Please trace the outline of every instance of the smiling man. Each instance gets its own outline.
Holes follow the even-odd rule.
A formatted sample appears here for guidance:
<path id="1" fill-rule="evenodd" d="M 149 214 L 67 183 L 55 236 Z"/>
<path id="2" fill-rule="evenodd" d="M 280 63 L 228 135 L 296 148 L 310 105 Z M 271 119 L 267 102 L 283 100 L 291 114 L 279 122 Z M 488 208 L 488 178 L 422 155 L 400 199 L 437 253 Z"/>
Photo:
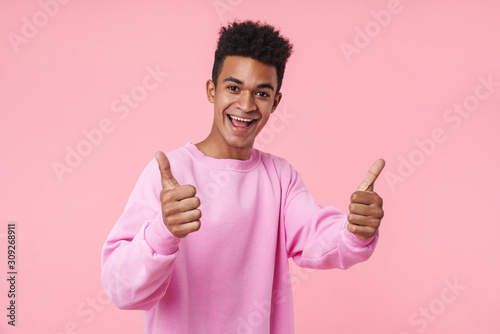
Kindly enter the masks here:
<path id="1" fill-rule="evenodd" d="M 279 104 L 282 94 L 277 92 L 278 86 L 278 78 L 275 66 L 266 64 L 252 58 L 234 55 L 226 55 L 218 77 L 207 81 L 206 88 L 208 100 L 214 104 L 214 122 L 210 135 L 203 141 L 195 145 L 206 155 L 222 159 L 225 158 L 247 160 L 250 156 L 256 136 L 266 124 L 271 114 Z"/>
<path id="2" fill-rule="evenodd" d="M 376 161 L 361 184 L 352 195 L 348 215 L 333 206 L 319 206 L 308 192 L 297 171 L 284 159 L 253 148 L 254 141 L 280 103 L 282 96 L 280 90 L 286 64 L 293 46 L 271 26 L 257 22 L 235 22 L 221 29 L 211 79 L 206 82 L 207 99 L 214 105 L 213 127 L 206 139 L 196 144 L 189 143 L 166 154 L 158 152 L 142 173 L 121 216 L 105 242 L 102 255 L 102 280 L 105 292 L 118 308 L 144 310 L 145 333 L 293 333 L 293 314 L 292 293 L 288 262 L 290 256 L 300 267 L 324 269 L 335 268 L 345 269 L 370 257 L 378 239 L 378 227 L 383 216 L 382 199 L 373 190 L 374 183 L 384 166 L 383 160 Z"/>

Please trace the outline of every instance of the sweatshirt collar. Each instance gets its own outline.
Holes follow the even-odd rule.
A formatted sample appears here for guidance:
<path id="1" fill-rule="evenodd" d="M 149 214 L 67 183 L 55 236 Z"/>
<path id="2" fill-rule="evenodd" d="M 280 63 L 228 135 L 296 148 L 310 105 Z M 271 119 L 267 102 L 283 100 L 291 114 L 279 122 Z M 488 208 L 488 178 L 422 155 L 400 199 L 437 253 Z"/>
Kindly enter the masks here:
<path id="1" fill-rule="evenodd" d="M 188 142 L 184 147 L 193 158 L 199 162 L 211 168 L 224 170 L 228 170 L 244 172 L 250 171 L 256 167 L 260 160 L 260 151 L 252 147 L 251 155 L 248 160 L 226 159 L 219 159 L 207 156 L 202 152 L 192 143 Z"/>

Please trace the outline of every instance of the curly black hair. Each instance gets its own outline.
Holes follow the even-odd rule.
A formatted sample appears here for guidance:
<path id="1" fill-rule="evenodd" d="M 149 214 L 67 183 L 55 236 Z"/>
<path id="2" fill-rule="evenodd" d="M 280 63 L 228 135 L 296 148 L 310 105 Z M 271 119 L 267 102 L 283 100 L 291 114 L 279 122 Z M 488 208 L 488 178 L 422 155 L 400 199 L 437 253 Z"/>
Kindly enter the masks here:
<path id="1" fill-rule="evenodd" d="M 270 25 L 257 21 L 252 21 L 249 20 L 241 22 L 234 21 L 226 27 L 222 27 L 219 32 L 219 39 L 217 45 L 212 73 L 212 80 L 215 86 L 217 85 L 217 80 L 222 70 L 222 65 L 226 56 L 234 55 L 239 56 L 248 57 L 269 65 L 275 66 L 277 73 L 277 86 L 276 95 L 280 91 L 286 63 L 292 52 L 293 46 L 288 39 L 280 35 L 280 32 Z"/>

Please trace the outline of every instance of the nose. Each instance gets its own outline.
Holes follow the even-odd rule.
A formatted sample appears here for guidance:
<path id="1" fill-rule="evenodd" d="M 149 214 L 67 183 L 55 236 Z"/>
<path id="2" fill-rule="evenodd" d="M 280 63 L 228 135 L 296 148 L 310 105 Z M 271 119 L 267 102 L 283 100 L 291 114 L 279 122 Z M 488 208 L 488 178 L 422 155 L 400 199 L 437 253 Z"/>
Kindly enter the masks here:
<path id="1" fill-rule="evenodd" d="M 249 91 L 247 90 L 243 90 L 240 95 L 238 99 L 238 108 L 244 112 L 250 112 L 255 110 L 256 109 L 256 105 L 255 103 L 253 94 Z"/>

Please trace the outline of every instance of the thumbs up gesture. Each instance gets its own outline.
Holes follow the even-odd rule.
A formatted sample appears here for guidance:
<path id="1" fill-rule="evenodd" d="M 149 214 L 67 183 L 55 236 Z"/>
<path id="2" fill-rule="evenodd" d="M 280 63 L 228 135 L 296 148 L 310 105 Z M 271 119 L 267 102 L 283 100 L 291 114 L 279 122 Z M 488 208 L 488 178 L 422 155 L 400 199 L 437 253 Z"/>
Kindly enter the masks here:
<path id="1" fill-rule="evenodd" d="M 382 159 L 378 159 L 371 167 L 365 179 L 351 196 L 349 208 L 350 212 L 347 217 L 348 221 L 347 229 L 358 238 L 363 240 L 368 239 L 374 236 L 384 215 L 384 212 L 382 208 L 383 200 L 378 194 L 373 191 L 374 187 L 374 183 L 380 174 L 385 165 L 385 161 Z"/>
<path id="2" fill-rule="evenodd" d="M 163 221 L 168 229 L 175 237 L 182 238 L 186 237 L 190 233 L 199 230 L 201 224 L 200 220 L 201 216 L 201 211 L 197 209 L 200 205 L 200 199 L 195 196 L 196 192 L 196 188 L 190 184 L 181 186 L 179 184 L 172 174 L 169 161 L 165 154 L 159 150 L 155 156 L 159 166 L 161 177 L 162 190 L 160 194 L 160 200 L 162 204 L 162 213 Z"/>

